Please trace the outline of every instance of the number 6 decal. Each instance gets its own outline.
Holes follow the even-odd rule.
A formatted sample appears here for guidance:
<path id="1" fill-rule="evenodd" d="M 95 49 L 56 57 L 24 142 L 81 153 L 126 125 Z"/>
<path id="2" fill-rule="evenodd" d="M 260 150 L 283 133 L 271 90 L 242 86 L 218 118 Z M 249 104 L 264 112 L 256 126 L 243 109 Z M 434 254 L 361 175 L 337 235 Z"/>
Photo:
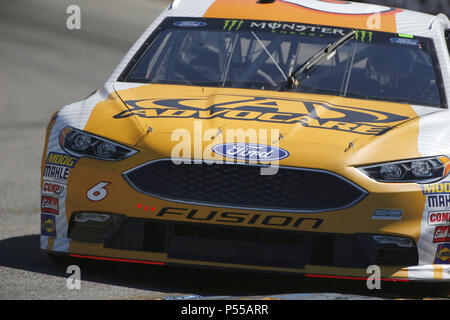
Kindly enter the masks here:
<path id="1" fill-rule="evenodd" d="M 90 189 L 88 190 L 86 195 L 89 200 L 96 202 L 100 201 L 106 198 L 108 194 L 106 187 L 111 183 L 107 182 L 101 182 L 96 185 Z"/>

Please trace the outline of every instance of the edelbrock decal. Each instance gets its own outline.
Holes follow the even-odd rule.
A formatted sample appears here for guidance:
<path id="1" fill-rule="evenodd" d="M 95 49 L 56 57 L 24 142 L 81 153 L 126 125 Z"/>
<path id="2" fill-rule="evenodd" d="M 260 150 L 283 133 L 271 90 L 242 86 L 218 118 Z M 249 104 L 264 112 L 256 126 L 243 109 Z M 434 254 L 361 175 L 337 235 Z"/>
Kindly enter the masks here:
<path id="1" fill-rule="evenodd" d="M 54 197 L 44 196 L 42 196 L 41 199 L 41 212 L 43 212 L 58 215 L 59 213 L 59 199 Z"/>
<path id="2" fill-rule="evenodd" d="M 283 149 L 272 146 L 262 145 L 257 144 L 235 143 L 229 143 L 216 145 L 212 148 L 213 152 L 227 158 L 250 161 L 263 162 L 277 161 L 289 157 L 289 152 Z"/>
<path id="3" fill-rule="evenodd" d="M 449 229 L 450 231 L 450 226 L 443 226 L 439 227 L 436 227 L 435 230 L 433 239 L 433 243 L 439 243 L 446 242 L 450 242 L 450 234 Z"/>

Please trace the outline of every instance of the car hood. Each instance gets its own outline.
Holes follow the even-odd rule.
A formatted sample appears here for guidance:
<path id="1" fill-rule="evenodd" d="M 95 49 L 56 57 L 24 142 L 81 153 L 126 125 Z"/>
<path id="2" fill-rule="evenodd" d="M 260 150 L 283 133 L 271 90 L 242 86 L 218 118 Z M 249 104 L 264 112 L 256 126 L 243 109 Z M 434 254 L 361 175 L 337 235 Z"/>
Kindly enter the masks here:
<path id="1" fill-rule="evenodd" d="M 116 95 L 109 100 L 109 104 L 114 103 L 114 108 L 102 109 L 103 114 L 101 121 L 95 121 L 98 127 L 111 122 L 110 128 L 122 128 L 115 131 L 123 133 L 115 139 L 140 147 L 154 150 L 161 157 L 170 157 L 174 147 L 184 137 L 190 136 L 192 148 L 211 148 L 216 144 L 228 142 L 227 135 L 231 132 L 231 136 L 241 130 L 237 142 L 253 142 L 248 137 L 256 134 L 259 144 L 276 145 L 287 150 L 292 155 L 307 158 L 324 157 L 340 158 L 345 162 L 370 162 L 379 158 L 417 156 L 418 125 L 416 119 L 421 115 L 440 110 L 433 108 L 415 107 L 405 104 L 347 98 L 327 95 L 305 94 L 287 92 L 182 86 L 174 85 L 140 85 L 128 87 L 123 84 L 115 84 Z M 374 160 L 373 148 L 378 149 Z M 193 146 L 199 140 L 200 146 Z M 126 133 L 131 130 L 138 133 Z"/>

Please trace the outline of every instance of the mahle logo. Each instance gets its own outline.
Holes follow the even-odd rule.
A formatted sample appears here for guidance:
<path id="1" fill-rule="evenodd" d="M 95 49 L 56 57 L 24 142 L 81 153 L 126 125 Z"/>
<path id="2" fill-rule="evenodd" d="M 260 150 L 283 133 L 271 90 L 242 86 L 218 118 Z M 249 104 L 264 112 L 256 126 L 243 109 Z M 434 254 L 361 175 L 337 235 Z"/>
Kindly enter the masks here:
<path id="1" fill-rule="evenodd" d="M 373 32 L 361 30 L 357 30 L 356 33 L 356 39 L 357 41 L 361 41 L 363 43 L 367 41 L 368 42 L 372 42 L 373 38 Z"/>
<path id="2" fill-rule="evenodd" d="M 225 20 L 225 24 L 223 30 L 230 31 L 238 31 L 242 26 L 244 22 L 243 20 Z"/>

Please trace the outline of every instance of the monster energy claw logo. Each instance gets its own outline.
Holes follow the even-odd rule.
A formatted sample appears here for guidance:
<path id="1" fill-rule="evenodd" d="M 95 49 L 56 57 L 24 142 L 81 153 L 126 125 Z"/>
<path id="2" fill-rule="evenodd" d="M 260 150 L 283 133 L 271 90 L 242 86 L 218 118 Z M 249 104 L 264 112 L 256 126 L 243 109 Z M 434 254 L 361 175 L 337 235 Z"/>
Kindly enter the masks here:
<path id="1" fill-rule="evenodd" d="M 243 20 L 225 20 L 225 24 L 223 30 L 230 31 L 238 31 L 242 26 L 244 22 Z"/>
<path id="2" fill-rule="evenodd" d="M 361 41 L 363 44 L 366 40 L 367 38 L 368 42 L 372 42 L 373 38 L 373 32 L 361 30 L 357 30 L 356 33 L 356 39 L 357 41 Z"/>

